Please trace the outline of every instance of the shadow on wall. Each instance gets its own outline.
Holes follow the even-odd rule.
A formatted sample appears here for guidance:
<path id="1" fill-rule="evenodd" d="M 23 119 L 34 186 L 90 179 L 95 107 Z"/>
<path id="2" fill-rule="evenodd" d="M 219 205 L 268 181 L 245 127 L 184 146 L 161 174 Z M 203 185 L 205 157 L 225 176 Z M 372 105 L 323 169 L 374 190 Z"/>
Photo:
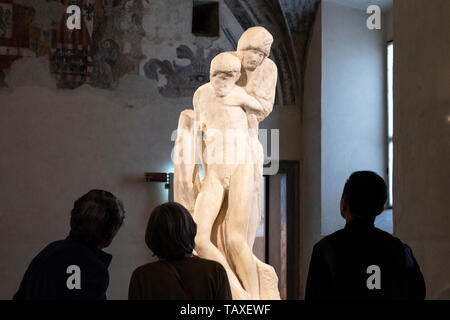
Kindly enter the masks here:
<path id="1" fill-rule="evenodd" d="M 437 299 L 442 300 L 450 300 L 450 287 L 448 287 L 439 294 Z"/>

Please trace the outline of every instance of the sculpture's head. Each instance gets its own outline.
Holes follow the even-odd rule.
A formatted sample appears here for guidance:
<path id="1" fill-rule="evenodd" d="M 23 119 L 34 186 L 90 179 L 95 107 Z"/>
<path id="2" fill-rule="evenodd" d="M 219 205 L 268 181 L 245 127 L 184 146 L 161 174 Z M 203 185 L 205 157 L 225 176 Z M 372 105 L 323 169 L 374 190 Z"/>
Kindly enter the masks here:
<path id="1" fill-rule="evenodd" d="M 263 27 L 258 26 L 256 27 L 252 27 L 246 30 L 242 35 L 238 43 L 237 52 L 241 59 L 243 67 L 247 70 L 254 71 L 270 53 L 271 46 L 273 42 L 273 36 Z"/>
<path id="2" fill-rule="evenodd" d="M 219 53 L 211 62 L 210 73 L 210 82 L 214 89 L 216 96 L 221 97 L 227 96 L 231 91 L 234 87 L 237 81 L 240 77 L 241 65 L 240 59 L 236 56 L 229 52 Z"/>

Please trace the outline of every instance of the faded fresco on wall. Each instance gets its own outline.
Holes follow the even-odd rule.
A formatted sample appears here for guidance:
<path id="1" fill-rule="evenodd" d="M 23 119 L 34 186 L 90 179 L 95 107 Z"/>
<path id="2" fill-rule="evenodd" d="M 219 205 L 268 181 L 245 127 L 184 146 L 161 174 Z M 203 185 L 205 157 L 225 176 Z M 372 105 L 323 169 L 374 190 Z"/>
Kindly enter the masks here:
<path id="1" fill-rule="evenodd" d="M 92 24 L 92 16 L 82 15 L 81 30 L 70 30 L 65 26 L 69 15 L 65 13 L 60 19 L 52 31 L 51 42 L 50 68 L 52 73 L 58 81 L 58 87 L 65 88 L 75 88 L 85 83 L 90 81 L 90 77 L 92 69 L 92 52 L 93 48 L 92 41 L 92 36 L 87 25 Z M 52 0 L 62 4 L 66 7 L 73 4 L 80 6 L 85 13 L 85 7 L 92 6 L 94 2 L 87 0 Z"/>
<path id="2" fill-rule="evenodd" d="M 205 48 L 201 45 L 197 45 L 195 54 L 187 45 L 181 45 L 176 49 L 177 59 L 187 59 L 191 62 L 187 65 L 178 65 L 175 61 L 171 62 L 167 60 L 162 61 L 159 59 L 150 59 L 144 66 L 144 72 L 147 78 L 154 80 L 159 81 L 160 76 L 164 76 L 166 80 L 166 84 L 158 87 L 160 93 L 166 97 L 185 97 L 192 96 L 197 88 L 209 81 L 209 66 L 212 59 L 223 50 L 219 48 L 215 48 L 209 49 L 207 54 Z"/>
<path id="3" fill-rule="evenodd" d="M 27 55 L 40 56 L 48 56 L 50 61 L 50 71 L 57 81 L 59 88 L 69 88 L 73 89 L 85 84 L 104 89 L 113 89 L 117 87 L 121 77 L 127 74 L 139 74 L 139 64 L 146 59 L 142 52 L 141 42 L 145 35 L 142 25 L 142 19 L 146 12 L 141 0 L 0 0 L 0 45 L 7 45 L 7 49 L 0 47 L 0 87 L 5 85 L 4 78 L 13 61 L 25 55 L 21 49 L 29 49 Z M 189 65 L 179 65 L 175 62 L 157 58 L 150 59 L 144 66 L 144 73 L 147 78 L 157 80 L 161 77 L 166 77 L 167 84 L 158 88 L 162 95 L 168 97 L 178 97 L 192 95 L 195 89 L 209 80 L 208 66 L 211 60 L 221 49 L 206 49 L 200 44 L 192 51 L 187 45 L 180 45 L 176 50 L 178 59 L 190 59 Z M 81 30 L 70 30 L 65 26 L 69 15 L 64 11 L 71 4 L 78 5 L 82 10 Z M 36 12 L 42 15 L 52 10 L 51 19 L 46 24 L 36 23 Z M 49 3 L 61 5 L 57 9 L 49 7 Z M 14 11 L 15 19 L 11 16 Z M 13 29 L 17 31 L 13 34 Z"/>
<path id="4" fill-rule="evenodd" d="M 221 36 L 208 43 L 201 42 L 201 37 L 194 37 L 188 27 L 191 17 L 189 11 L 191 4 L 182 0 L 126 0 L 0 0 L 0 87 L 7 86 L 5 78 L 13 62 L 22 57 L 48 57 L 50 64 L 50 72 L 57 81 L 57 87 L 74 89 L 84 84 L 103 89 L 116 89 L 124 75 L 134 75 L 150 79 L 163 97 L 187 97 L 192 95 L 195 89 L 209 80 L 208 66 L 213 56 L 222 51 L 235 49 L 239 37 L 243 30 L 256 25 L 264 26 L 275 36 L 271 58 L 276 62 L 279 72 L 276 100 L 276 105 L 293 105 L 302 99 L 304 56 L 318 0 L 270 0 L 266 1 L 248 0 L 225 0 L 220 2 L 221 26 Z M 74 4 L 82 9 L 81 30 L 69 30 L 66 26 L 68 15 L 65 8 Z M 167 17 L 177 28 L 169 40 L 167 35 L 172 32 L 159 17 Z M 177 6 L 173 12 L 159 13 L 169 5 Z M 149 46 L 157 49 L 148 50 Z"/>
<path id="5" fill-rule="evenodd" d="M 140 60 L 144 58 L 140 46 L 140 41 L 144 35 L 142 28 L 143 9 L 141 0 L 96 1 L 92 0 L 58 0 L 67 4 L 78 4 L 83 10 L 82 30 L 68 30 L 65 25 L 68 15 L 64 15 L 54 33 L 51 60 L 51 71 L 58 78 L 60 88 L 74 88 L 86 83 L 102 88 L 116 88 L 120 77 L 129 73 L 138 73 Z"/>
<path id="6" fill-rule="evenodd" d="M 142 20 L 144 12 L 142 2 L 138 0 L 117 0 L 98 9 L 102 10 L 93 17 L 98 20 L 94 23 L 93 41 L 94 45 L 93 54 L 93 70 L 91 85 L 102 88 L 113 88 L 117 87 L 120 77 L 126 74 L 139 74 L 139 64 L 145 57 L 142 52 L 141 41 L 145 35 L 142 25 Z"/>
<path id="7" fill-rule="evenodd" d="M 5 86 L 4 78 L 13 61 L 31 53 L 35 56 L 48 56 L 50 60 L 50 71 L 58 81 L 58 88 L 76 88 L 85 83 L 99 88 L 115 88 L 121 76 L 130 73 L 138 74 L 140 61 L 145 58 L 142 53 L 140 43 L 144 33 L 142 27 L 142 17 L 144 12 L 141 0 L 4 0 L 0 0 L 0 86 Z M 82 30 L 69 30 L 66 26 L 66 22 L 69 15 L 65 13 L 65 8 L 74 4 L 82 8 Z M 52 10 L 52 20 L 45 27 L 35 21 L 37 10 L 42 16 L 44 10 L 49 9 L 50 3 L 60 4 L 59 11 Z M 27 49 L 26 54 L 23 49 Z"/>
<path id="8" fill-rule="evenodd" d="M 12 36 L 12 4 L 6 3 L 0 3 L 0 38 L 11 38 Z"/>
<path id="9" fill-rule="evenodd" d="M 31 8 L 16 4 L 11 0 L 0 0 L 0 87 L 6 86 L 5 77 L 13 62 L 22 56 L 29 54 L 25 50 L 30 46 L 29 32 L 30 24 L 34 16 L 34 10 Z"/>

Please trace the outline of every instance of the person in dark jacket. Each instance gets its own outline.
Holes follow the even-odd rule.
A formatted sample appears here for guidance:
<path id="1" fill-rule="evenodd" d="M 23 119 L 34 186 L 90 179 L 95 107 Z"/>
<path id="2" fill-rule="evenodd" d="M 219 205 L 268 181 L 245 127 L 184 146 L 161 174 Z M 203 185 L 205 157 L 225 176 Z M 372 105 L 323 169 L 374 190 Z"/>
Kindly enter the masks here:
<path id="1" fill-rule="evenodd" d="M 187 209 L 180 204 L 173 202 L 157 206 L 151 214 L 147 227 L 145 239 L 147 245 L 160 260 L 138 267 L 132 274 L 129 287 L 129 300 L 228 300 L 232 299 L 228 278 L 224 267 L 218 262 L 200 258 L 192 254 L 195 246 L 194 241 L 197 229 L 196 225 Z"/>
<path id="2" fill-rule="evenodd" d="M 367 171 L 354 172 L 347 181 L 344 188 L 340 208 L 342 217 L 346 220 L 346 227 L 324 238 L 315 245 L 312 254 L 306 288 L 305 299 L 310 300 L 336 299 L 341 300 L 349 299 L 354 300 L 424 300 L 426 293 L 425 282 L 417 262 L 414 257 L 410 248 L 400 240 L 374 226 L 375 218 L 384 210 L 384 206 L 387 199 L 387 187 L 383 179 L 375 173 Z"/>
<path id="3" fill-rule="evenodd" d="M 106 293 L 109 283 L 108 267 L 113 257 L 101 250 L 109 246 L 124 221 L 124 210 L 121 201 L 109 192 L 101 190 L 92 190 L 77 200 L 71 212 L 70 227 L 70 234 L 66 239 L 54 242 L 45 247 L 32 261 L 26 271 L 18 291 L 14 296 L 13 300 L 106 300 Z"/>

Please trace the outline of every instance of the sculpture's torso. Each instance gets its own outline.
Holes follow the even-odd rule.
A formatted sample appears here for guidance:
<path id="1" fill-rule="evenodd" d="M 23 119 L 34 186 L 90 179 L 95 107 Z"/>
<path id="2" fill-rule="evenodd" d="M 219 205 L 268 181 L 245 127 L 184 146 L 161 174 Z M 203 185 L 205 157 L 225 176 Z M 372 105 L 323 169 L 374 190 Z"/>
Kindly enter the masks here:
<path id="1" fill-rule="evenodd" d="M 219 179 L 225 189 L 228 189 L 231 177 L 239 165 L 247 165 L 251 164 L 251 155 L 250 140 L 247 115 L 242 106 L 231 106 L 223 104 L 215 95 L 214 91 L 210 84 L 206 84 L 198 89 L 198 107 L 199 117 L 204 142 L 203 159 L 209 173 L 213 175 Z M 243 91 L 242 88 L 236 87 L 235 90 Z"/>
<path id="2" fill-rule="evenodd" d="M 208 83 L 198 89 L 199 105 L 200 119 L 202 126 L 208 129 L 219 130 L 225 134 L 226 130 L 241 130 L 243 134 L 249 135 L 248 134 L 247 114 L 241 106 L 231 106 L 221 103 L 219 98 L 216 97 L 212 86 Z M 232 90 L 238 90 L 243 91 L 242 88 L 237 87 Z"/>

